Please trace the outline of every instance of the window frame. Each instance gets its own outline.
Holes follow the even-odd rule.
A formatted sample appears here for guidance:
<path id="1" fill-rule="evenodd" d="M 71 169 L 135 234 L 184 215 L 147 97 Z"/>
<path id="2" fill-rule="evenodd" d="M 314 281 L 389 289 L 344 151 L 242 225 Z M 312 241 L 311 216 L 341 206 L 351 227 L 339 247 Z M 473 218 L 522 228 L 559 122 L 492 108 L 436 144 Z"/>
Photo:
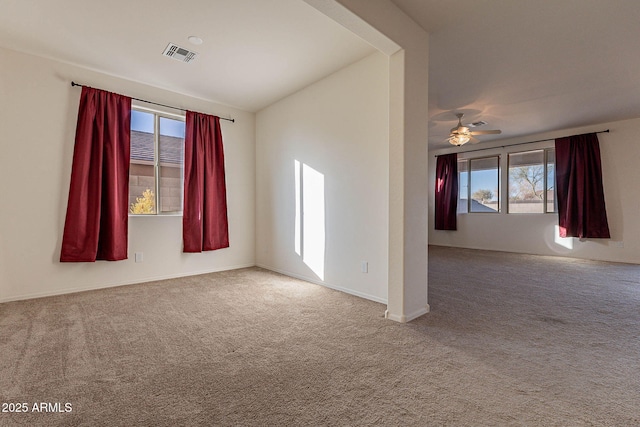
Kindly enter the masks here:
<path id="1" fill-rule="evenodd" d="M 549 152 L 553 151 L 555 154 L 555 147 L 544 147 L 521 151 L 507 152 L 507 173 L 506 177 L 507 183 L 507 188 L 510 189 L 511 177 L 510 173 L 511 163 L 511 155 L 516 155 L 539 151 L 543 151 L 542 167 L 543 165 L 543 189 L 542 212 L 511 212 L 509 207 L 510 205 L 509 198 L 507 198 L 506 205 L 506 213 L 509 214 L 524 215 L 557 214 L 557 194 L 556 189 L 555 178 L 554 176 L 553 195 L 554 193 L 553 206 L 554 210 L 550 211 L 548 209 L 549 171 L 548 172 L 549 158 Z M 555 167 L 555 160 L 554 162 L 554 169 Z"/>
<path id="2" fill-rule="evenodd" d="M 129 205 L 128 216 L 141 217 L 174 216 L 183 216 L 184 184 L 184 155 L 180 167 L 181 207 L 179 211 L 166 211 L 164 212 L 160 210 L 160 197 L 161 179 L 160 172 L 161 168 L 160 159 L 160 119 L 164 118 L 172 120 L 184 122 L 186 125 L 186 113 L 179 114 L 168 112 L 136 103 L 131 106 L 132 113 L 134 110 L 144 113 L 153 114 L 154 118 L 153 129 L 153 141 L 154 157 L 153 161 L 154 193 L 154 213 L 132 213 Z"/>
<path id="3" fill-rule="evenodd" d="M 471 157 L 457 160 L 459 163 L 462 162 L 466 163 L 466 169 L 467 179 L 466 186 L 467 188 L 466 211 L 462 212 L 458 210 L 457 214 L 499 214 L 503 212 L 502 205 L 501 189 L 502 185 L 502 154 L 494 154 L 490 155 L 475 157 Z M 475 160 L 493 159 L 494 157 L 496 159 L 497 167 L 497 189 L 496 187 L 497 210 L 493 211 L 471 211 L 471 205 L 472 181 L 471 177 L 472 173 L 471 166 L 471 162 Z M 460 191 L 459 189 L 458 202 L 464 200 L 460 198 Z M 463 188 L 463 184 L 459 182 L 459 188 Z M 460 179 L 460 170 L 458 173 L 458 179 Z"/>

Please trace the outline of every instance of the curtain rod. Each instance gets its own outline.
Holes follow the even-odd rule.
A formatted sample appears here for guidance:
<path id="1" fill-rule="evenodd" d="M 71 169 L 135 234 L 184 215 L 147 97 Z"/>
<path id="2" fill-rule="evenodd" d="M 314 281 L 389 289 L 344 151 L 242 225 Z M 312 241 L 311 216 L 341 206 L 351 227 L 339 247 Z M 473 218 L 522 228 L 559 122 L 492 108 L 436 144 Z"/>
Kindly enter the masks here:
<path id="1" fill-rule="evenodd" d="M 540 142 L 555 140 L 557 138 L 548 138 L 544 139 L 532 141 L 513 144 L 493 147 L 482 148 L 460 152 L 460 154 L 480 151 L 493 149 L 510 147 L 515 146 L 535 143 Z M 590 132 L 585 134 L 573 135 L 574 136 L 585 135 L 591 133 L 608 133 L 611 131 L 607 128 L 606 130 L 594 132 Z M 446 154 L 435 155 L 435 157 L 442 155 Z"/>
<path id="2" fill-rule="evenodd" d="M 131 99 L 159 106 L 165 107 L 182 111 L 187 111 L 186 109 L 172 106 L 145 100 L 143 99 L 131 97 Z M 71 85 L 72 87 L 77 86 L 91 88 L 90 86 L 85 85 L 76 83 L 73 81 L 71 81 Z M 217 116 L 218 117 L 222 120 L 230 121 L 231 122 L 235 122 L 235 119 L 226 118 Z"/>

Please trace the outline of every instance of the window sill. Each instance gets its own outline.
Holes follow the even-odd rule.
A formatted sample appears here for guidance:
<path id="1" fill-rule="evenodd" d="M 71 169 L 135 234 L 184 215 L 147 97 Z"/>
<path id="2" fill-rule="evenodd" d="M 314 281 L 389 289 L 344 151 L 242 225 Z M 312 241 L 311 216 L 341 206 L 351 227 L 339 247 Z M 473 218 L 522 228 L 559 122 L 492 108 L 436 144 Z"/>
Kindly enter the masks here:
<path id="1" fill-rule="evenodd" d="M 131 214 L 131 213 L 127 215 L 130 218 L 150 217 L 154 218 L 161 217 L 181 217 L 184 215 L 181 213 L 173 213 L 153 214 Z"/>

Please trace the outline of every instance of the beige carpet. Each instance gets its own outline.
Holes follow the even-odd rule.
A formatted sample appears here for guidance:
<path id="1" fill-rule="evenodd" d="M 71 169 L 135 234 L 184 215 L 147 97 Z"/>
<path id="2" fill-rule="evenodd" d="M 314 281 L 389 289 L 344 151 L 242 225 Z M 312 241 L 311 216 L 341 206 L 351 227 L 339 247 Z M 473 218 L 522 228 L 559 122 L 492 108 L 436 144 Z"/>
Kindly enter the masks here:
<path id="1" fill-rule="evenodd" d="M 405 326 L 382 318 L 386 306 L 255 268 L 0 305 L 0 402 L 27 403 L 28 413 L 0 413 L 1 426 L 101 426 L 225 426 L 229 425 L 278 426 L 368 425 L 391 426 L 640 426 L 640 266 L 434 247 L 429 250 L 431 313 Z M 33 404 L 42 402 L 53 412 L 33 413 Z"/>

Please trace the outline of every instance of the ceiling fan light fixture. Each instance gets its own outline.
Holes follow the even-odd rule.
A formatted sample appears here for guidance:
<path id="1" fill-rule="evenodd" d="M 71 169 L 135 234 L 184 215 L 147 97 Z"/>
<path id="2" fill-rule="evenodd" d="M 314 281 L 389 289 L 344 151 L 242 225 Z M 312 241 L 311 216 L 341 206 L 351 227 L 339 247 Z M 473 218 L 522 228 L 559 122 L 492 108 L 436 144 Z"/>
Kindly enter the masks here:
<path id="1" fill-rule="evenodd" d="M 449 139 L 449 141 L 452 145 L 459 146 L 463 145 L 470 141 L 470 136 L 462 134 L 455 134 L 457 135 L 452 135 Z"/>
<path id="2" fill-rule="evenodd" d="M 467 142 L 476 143 L 480 141 L 473 136 L 478 135 L 500 134 L 501 130 L 488 130 L 470 131 L 470 128 L 487 124 L 487 122 L 479 121 L 470 124 L 462 125 L 462 118 L 465 113 L 456 113 L 456 117 L 458 118 L 458 125 L 452 128 L 449 135 L 448 142 L 453 145 L 458 146 L 465 145 Z"/>

